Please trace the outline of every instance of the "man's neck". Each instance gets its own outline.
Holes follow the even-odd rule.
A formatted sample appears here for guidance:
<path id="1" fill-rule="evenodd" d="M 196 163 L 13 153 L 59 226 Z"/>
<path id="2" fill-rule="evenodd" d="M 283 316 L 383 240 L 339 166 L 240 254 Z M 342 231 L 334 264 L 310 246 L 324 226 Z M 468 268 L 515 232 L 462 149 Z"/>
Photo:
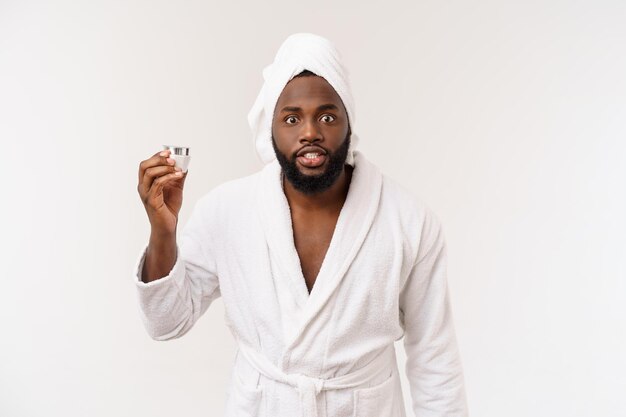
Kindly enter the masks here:
<path id="1" fill-rule="evenodd" d="M 344 168 L 336 182 L 325 191 L 314 194 L 306 194 L 301 192 L 294 188 L 292 184 L 283 176 L 283 186 L 285 195 L 292 210 L 295 208 L 298 209 L 312 211 L 319 211 L 334 210 L 339 211 L 343 205 L 347 196 L 353 171 L 353 167 L 349 165 L 344 165 Z"/>

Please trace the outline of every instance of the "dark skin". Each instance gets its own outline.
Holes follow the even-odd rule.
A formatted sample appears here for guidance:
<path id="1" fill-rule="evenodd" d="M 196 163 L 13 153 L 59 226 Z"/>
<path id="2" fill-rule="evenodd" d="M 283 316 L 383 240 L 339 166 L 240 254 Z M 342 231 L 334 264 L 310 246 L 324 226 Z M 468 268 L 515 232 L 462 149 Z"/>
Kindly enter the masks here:
<path id="1" fill-rule="evenodd" d="M 318 76 L 294 77 L 284 88 L 277 102 L 272 123 L 272 131 L 278 149 L 291 160 L 304 146 L 315 145 L 329 152 L 335 152 L 346 138 L 349 129 L 348 116 L 341 99 L 332 86 L 324 79 Z M 291 210 L 295 246 L 300 259 L 301 268 L 310 294 L 331 241 L 340 212 L 347 196 L 352 174 L 352 167 L 345 164 L 339 177 L 328 189 L 315 194 L 305 194 L 294 188 L 288 180 L 284 180 L 284 191 Z M 328 158 L 321 166 L 313 168 L 297 163 L 298 168 L 304 175 L 319 175 L 328 167 Z"/>

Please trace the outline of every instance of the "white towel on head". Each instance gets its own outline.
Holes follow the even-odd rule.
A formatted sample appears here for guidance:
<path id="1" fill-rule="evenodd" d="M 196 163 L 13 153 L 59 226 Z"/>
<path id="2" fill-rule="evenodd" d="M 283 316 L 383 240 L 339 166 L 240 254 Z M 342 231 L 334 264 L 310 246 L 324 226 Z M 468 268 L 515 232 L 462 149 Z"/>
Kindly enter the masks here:
<path id="1" fill-rule="evenodd" d="M 297 33 L 289 36 L 280 47 L 272 64 L 264 68 L 263 73 L 264 83 L 248 115 L 248 121 L 252 132 L 257 154 L 265 165 L 275 159 L 275 154 L 271 141 L 271 131 L 272 121 L 275 105 L 285 85 L 296 75 L 304 70 L 308 70 L 323 78 L 335 89 L 342 101 L 347 112 L 351 131 L 351 142 L 346 163 L 354 167 L 354 156 L 353 151 L 358 144 L 359 139 L 354 132 L 355 115 L 354 110 L 354 102 L 348 79 L 348 72 L 342 64 L 339 52 L 329 40 L 321 36 L 309 33 Z"/>

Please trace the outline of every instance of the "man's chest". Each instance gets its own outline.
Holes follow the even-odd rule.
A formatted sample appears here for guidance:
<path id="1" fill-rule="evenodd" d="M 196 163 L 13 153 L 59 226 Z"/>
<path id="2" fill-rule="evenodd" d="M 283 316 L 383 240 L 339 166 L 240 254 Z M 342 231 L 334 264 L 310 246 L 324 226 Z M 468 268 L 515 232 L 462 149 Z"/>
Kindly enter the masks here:
<path id="1" fill-rule="evenodd" d="M 322 265 L 331 242 L 337 221 L 338 215 L 331 216 L 319 216 L 306 218 L 298 216 L 294 216 L 292 221 L 293 227 L 295 247 L 299 257 L 303 275 L 305 279 L 308 291 L 311 292 Z"/>

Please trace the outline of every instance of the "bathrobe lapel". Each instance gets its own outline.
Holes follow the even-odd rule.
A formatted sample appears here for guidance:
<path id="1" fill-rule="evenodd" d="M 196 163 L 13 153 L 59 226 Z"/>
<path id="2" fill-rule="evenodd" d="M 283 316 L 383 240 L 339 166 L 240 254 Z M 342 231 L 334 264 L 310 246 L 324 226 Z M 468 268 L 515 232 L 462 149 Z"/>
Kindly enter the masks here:
<path id="1" fill-rule="evenodd" d="M 299 311 L 297 326 L 288 330 L 285 342 L 287 349 L 295 344 L 306 327 L 324 306 L 341 281 L 360 249 L 371 226 L 378 208 L 382 183 L 382 176 L 378 168 L 367 160 L 359 151 L 355 150 L 354 169 L 348 194 L 340 213 L 330 244 L 312 290 L 309 295 L 294 241 L 290 208 L 281 186 L 281 169 L 278 161 L 274 160 L 263 169 L 260 186 L 256 189 L 259 219 L 267 242 L 269 255 L 277 267 L 272 273 L 277 288 L 288 287 Z"/>

